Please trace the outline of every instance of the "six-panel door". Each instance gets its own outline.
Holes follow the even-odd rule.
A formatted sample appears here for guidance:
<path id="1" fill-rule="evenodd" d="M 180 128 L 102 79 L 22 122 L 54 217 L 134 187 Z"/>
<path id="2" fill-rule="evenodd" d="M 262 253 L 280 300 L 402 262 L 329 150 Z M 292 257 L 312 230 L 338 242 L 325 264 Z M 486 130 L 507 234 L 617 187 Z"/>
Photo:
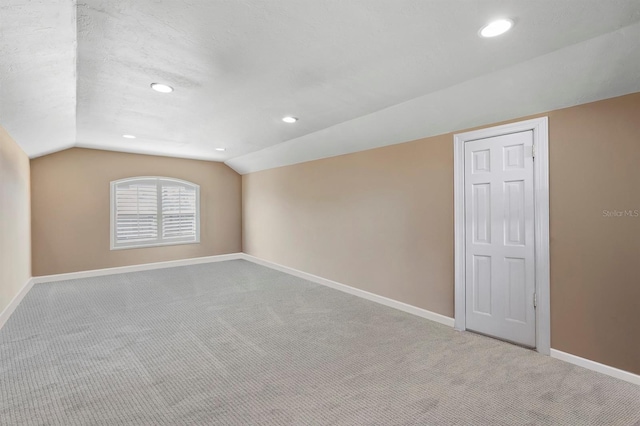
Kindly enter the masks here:
<path id="1" fill-rule="evenodd" d="M 535 348 L 535 311 L 534 304 L 535 282 L 533 157 L 532 153 L 533 132 L 528 131 L 473 141 L 465 143 L 465 199 L 466 325 L 467 329 Z"/>

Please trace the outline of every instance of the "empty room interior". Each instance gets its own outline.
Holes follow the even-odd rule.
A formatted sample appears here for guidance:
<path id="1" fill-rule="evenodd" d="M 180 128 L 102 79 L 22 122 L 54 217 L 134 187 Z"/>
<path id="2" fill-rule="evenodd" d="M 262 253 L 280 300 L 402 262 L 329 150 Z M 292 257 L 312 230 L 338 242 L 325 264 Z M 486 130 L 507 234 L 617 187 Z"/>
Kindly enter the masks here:
<path id="1" fill-rule="evenodd" d="M 0 5 L 0 425 L 640 425 L 640 0 L 85 0 L 1 0 Z"/>

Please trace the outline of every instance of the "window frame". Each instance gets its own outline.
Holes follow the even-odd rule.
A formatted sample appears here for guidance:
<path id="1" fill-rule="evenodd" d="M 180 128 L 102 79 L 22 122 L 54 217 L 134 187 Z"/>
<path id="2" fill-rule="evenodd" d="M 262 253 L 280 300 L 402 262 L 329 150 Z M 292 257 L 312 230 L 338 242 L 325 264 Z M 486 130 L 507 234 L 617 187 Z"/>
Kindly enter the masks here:
<path id="1" fill-rule="evenodd" d="M 192 244 L 200 244 L 200 186 L 192 182 L 174 178 L 159 176 L 138 176 L 116 180 L 110 182 L 110 250 L 119 250 L 143 248 Z M 157 207 L 158 236 L 156 240 L 148 242 L 116 243 L 116 187 L 121 184 L 129 182 L 142 181 L 152 181 L 156 180 L 156 188 L 158 192 Z M 196 195 L 195 240 L 163 240 L 162 235 L 163 212 L 162 211 L 162 181 L 173 182 L 194 188 Z"/>

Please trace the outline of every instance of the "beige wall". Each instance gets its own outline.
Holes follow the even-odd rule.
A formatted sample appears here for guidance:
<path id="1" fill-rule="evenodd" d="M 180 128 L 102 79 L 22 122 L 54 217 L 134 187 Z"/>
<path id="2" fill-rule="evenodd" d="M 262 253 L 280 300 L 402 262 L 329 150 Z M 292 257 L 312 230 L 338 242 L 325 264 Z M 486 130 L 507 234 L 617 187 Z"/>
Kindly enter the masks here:
<path id="1" fill-rule="evenodd" d="M 1 126 L 0 128 L 0 312 L 2 312 L 31 277 L 31 248 L 30 225 L 30 185 L 29 160 L 27 156 Z"/>
<path id="2" fill-rule="evenodd" d="M 244 198 L 244 251 L 253 255 L 449 316 L 453 315 L 453 225 L 453 154 L 449 136 L 440 136 L 425 143 L 414 142 L 280 168 L 243 176 Z"/>
<path id="3" fill-rule="evenodd" d="M 604 217 L 603 210 L 640 210 L 640 93 L 552 112 L 550 116 L 550 217 L 551 257 L 551 303 L 552 347 L 625 370 L 640 374 L 640 217 Z"/>
<path id="4" fill-rule="evenodd" d="M 382 295 L 448 316 L 453 316 L 454 289 L 453 266 L 453 137 L 449 134 L 383 148 L 243 175 L 243 248 L 246 253 Z M 640 210 L 640 93 L 547 113 L 550 124 L 551 315 L 553 348 L 640 374 L 640 217 L 603 217 L 603 210 Z"/>
<path id="5" fill-rule="evenodd" d="M 31 160 L 32 200 L 33 211 L 32 224 L 33 258 L 33 275 L 37 276 L 222 254 L 241 251 L 241 177 L 224 163 L 171 158 L 86 149 L 74 148 Z M 110 251 L 110 181 L 134 176 L 164 176 L 186 180 L 200 185 L 201 201 L 201 242 L 197 244 L 118 250 Z"/>

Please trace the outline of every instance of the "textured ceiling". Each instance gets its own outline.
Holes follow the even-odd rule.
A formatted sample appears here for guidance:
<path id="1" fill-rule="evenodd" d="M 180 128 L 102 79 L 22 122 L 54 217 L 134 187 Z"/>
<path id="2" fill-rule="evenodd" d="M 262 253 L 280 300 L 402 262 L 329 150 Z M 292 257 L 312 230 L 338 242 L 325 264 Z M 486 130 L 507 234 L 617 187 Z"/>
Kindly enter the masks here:
<path id="1" fill-rule="evenodd" d="M 87 0 L 75 6 L 73 1 L 2 1 L 0 38 L 0 122 L 32 157 L 73 145 L 105 149 L 225 161 L 242 173 L 380 146 L 537 112 L 640 90 L 637 79 L 640 61 L 638 47 L 640 0 L 478 0 L 474 1 L 424 0 L 227 0 L 160 1 L 156 0 Z M 512 31 L 496 39 L 480 39 L 476 31 L 492 18 L 509 16 L 517 23 Z M 155 81 L 171 84 L 177 90 L 170 94 L 159 94 L 148 88 Z M 301 119 L 291 126 L 280 120 L 287 114 Z M 122 134 L 136 134 L 136 140 L 122 139 Z"/>
<path id="2" fill-rule="evenodd" d="M 76 143 L 76 9 L 73 1 L 66 0 L 0 0 L 0 123 L 30 156 L 41 155 L 70 147 Z"/>
<path id="3" fill-rule="evenodd" d="M 464 82 L 361 117 L 254 152 L 228 160 L 227 164 L 242 174 L 399 143 L 502 121 L 640 91 L 640 23 L 621 29 Z"/>

